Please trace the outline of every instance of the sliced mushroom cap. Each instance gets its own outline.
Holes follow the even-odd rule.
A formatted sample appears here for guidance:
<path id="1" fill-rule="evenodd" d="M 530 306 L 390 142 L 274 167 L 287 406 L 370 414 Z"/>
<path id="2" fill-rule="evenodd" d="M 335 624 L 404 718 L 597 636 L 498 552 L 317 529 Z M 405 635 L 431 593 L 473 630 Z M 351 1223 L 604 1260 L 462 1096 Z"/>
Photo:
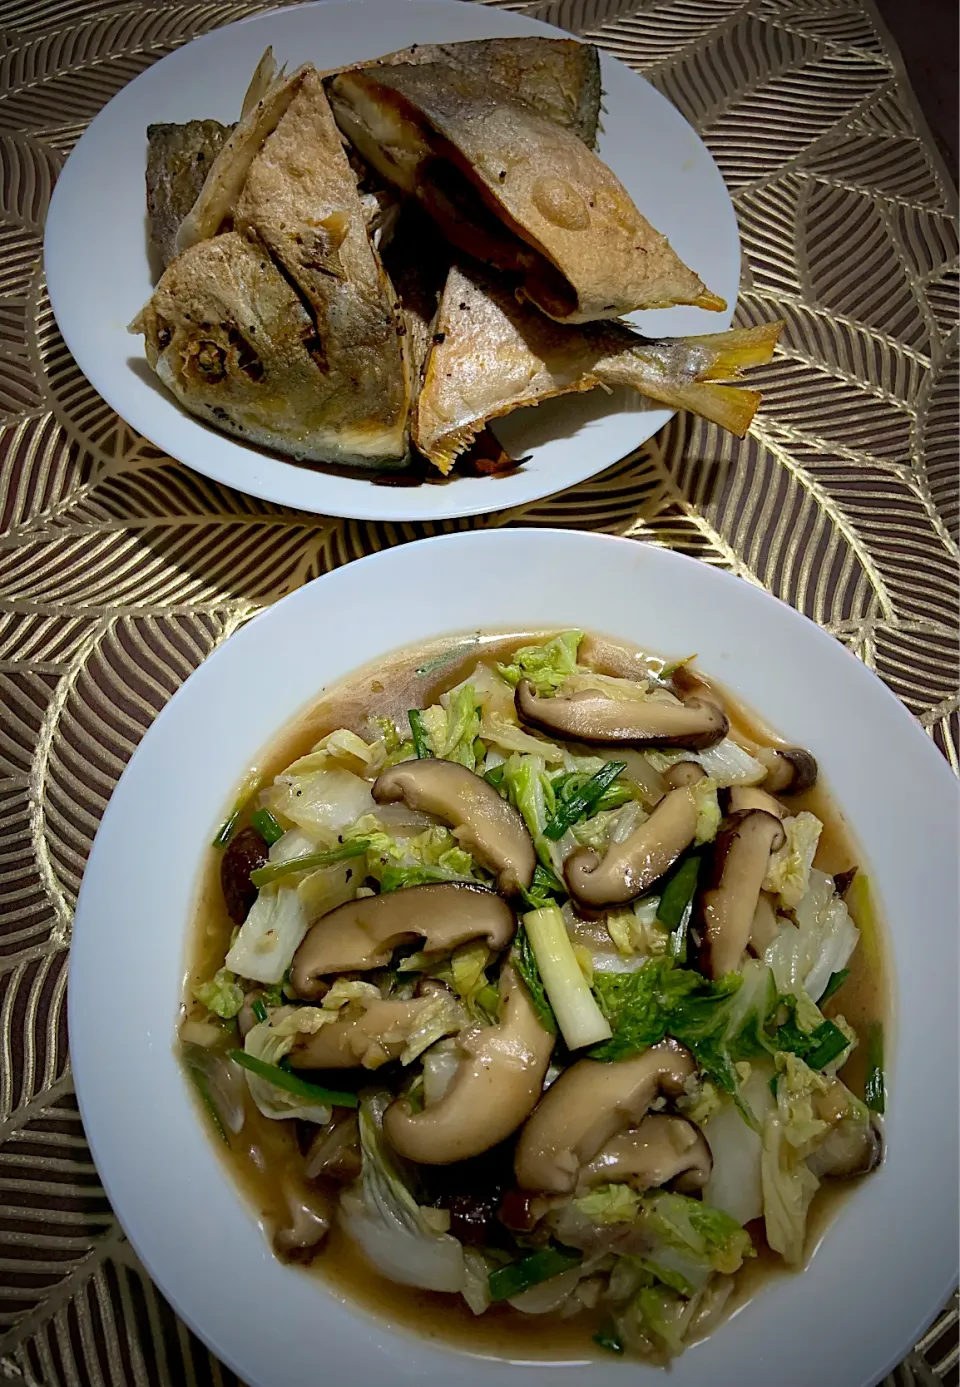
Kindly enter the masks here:
<path id="1" fill-rule="evenodd" d="M 312 1069 L 365 1067 L 374 1068 L 385 1062 L 399 1058 L 411 1033 L 419 1025 L 425 1009 L 434 1005 L 434 997 L 407 1000 L 374 1000 L 361 1012 L 353 1006 L 346 1007 L 339 1015 L 312 1034 L 299 1033 L 287 1058 L 293 1068 Z"/>
<path id="2" fill-rule="evenodd" d="M 647 1114 L 636 1128 L 613 1137 L 581 1172 L 581 1183 L 589 1185 L 624 1181 L 641 1190 L 663 1186 L 671 1182 L 676 1190 L 687 1193 L 702 1189 L 711 1174 L 712 1159 L 709 1147 L 699 1128 L 684 1118 L 659 1114 Z"/>
<path id="3" fill-rule="evenodd" d="M 709 883 L 701 897 L 703 940 L 701 963 L 706 976 L 716 979 L 739 968 L 741 959 L 750 939 L 755 914 L 771 852 L 782 846 L 785 836 L 779 819 L 761 809 L 754 809 L 736 817 L 721 832 L 715 841 Z"/>
<path id="4" fill-rule="evenodd" d="M 677 1097 L 696 1066 L 691 1054 L 673 1040 L 665 1040 L 639 1056 L 613 1064 L 581 1059 L 568 1069 L 549 1088 L 521 1132 L 515 1159 L 515 1174 L 520 1188 L 551 1194 L 569 1194 L 575 1190 L 582 1170 L 620 1130 L 638 1125 L 659 1093 Z"/>
<path id="5" fill-rule="evenodd" d="M 460 1044 L 464 1055 L 453 1078 L 440 1101 L 416 1114 L 406 1100 L 394 1101 L 384 1115 L 384 1132 L 398 1153 L 416 1162 L 434 1165 L 450 1164 L 484 1153 L 513 1133 L 532 1111 L 538 1101 L 555 1039 L 542 1025 L 515 970 L 508 964 L 501 973 L 501 1008 L 499 1024 L 473 1030 L 461 1035 Z"/>
<path id="6" fill-rule="evenodd" d="M 515 703 L 520 720 L 555 735 L 591 744 L 623 744 L 648 747 L 678 747 L 700 750 L 712 746 L 725 736 L 729 725 L 724 711 L 715 703 L 693 697 L 684 703 L 651 698 L 647 700 L 615 699 L 593 690 L 581 690 L 569 696 L 540 697 L 530 682 L 523 679 L 516 688 Z"/>
<path id="7" fill-rule="evenodd" d="M 515 932 L 515 921 L 510 907 L 495 892 L 473 884 L 449 882 L 417 886 L 347 902 L 320 918 L 309 930 L 295 953 L 290 976 L 291 985 L 299 997 L 312 1001 L 327 991 L 324 976 L 387 967 L 396 947 L 421 940 L 424 952 L 441 955 L 464 943 L 483 938 L 494 952 L 505 948 Z"/>
<path id="8" fill-rule="evenodd" d="M 754 786 L 732 786 L 729 791 L 729 811 L 730 815 L 761 809 L 782 821 L 786 816 L 786 808 L 765 789 Z"/>
<path id="9" fill-rule="evenodd" d="M 383 772 L 373 786 L 372 794 L 378 804 L 402 800 L 410 807 L 434 814 L 450 824 L 457 839 L 479 862 L 497 875 L 499 890 L 508 897 L 530 887 L 537 861 L 532 840 L 520 815 L 491 785 L 461 765 L 433 758 L 401 763 Z"/>
<path id="10" fill-rule="evenodd" d="M 763 782 L 764 788 L 772 794 L 789 794 L 798 793 L 811 788 L 816 784 L 818 776 L 818 763 L 811 753 L 801 748 L 760 748 L 755 755 L 767 768 L 767 775 Z"/>
<path id="11" fill-rule="evenodd" d="M 576 901 L 591 909 L 629 902 L 637 897 L 665 872 L 694 839 L 698 816 L 696 803 L 690 789 L 680 788 L 669 792 L 646 820 L 621 843 L 612 844 L 602 858 L 592 849 L 576 849 L 564 861 L 564 873 L 569 891 Z"/>

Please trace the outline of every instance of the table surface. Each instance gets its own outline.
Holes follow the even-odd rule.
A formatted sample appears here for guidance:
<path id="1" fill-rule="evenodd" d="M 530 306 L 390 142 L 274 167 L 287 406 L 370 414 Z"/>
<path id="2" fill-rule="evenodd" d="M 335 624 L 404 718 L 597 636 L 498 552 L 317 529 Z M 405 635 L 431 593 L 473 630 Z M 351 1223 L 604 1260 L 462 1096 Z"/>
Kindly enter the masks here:
<path id="1" fill-rule="evenodd" d="M 893 45 L 867 0 L 506 0 L 507 6 L 586 36 L 648 76 L 706 138 L 734 197 L 745 250 L 738 323 L 786 319 L 782 351 L 763 373 L 764 405 L 750 438 L 741 444 L 696 418 L 680 416 L 648 444 L 589 483 L 511 513 L 435 527 L 374 525 L 289 512 L 205 481 L 132 434 L 85 382 L 59 337 L 46 294 L 40 255 L 49 191 L 68 152 L 103 102 L 151 62 L 199 33 L 271 6 L 252 0 L 128 4 L 121 0 L 0 0 L 0 986 L 0 1378 L 34 1387 L 187 1387 L 235 1382 L 177 1319 L 145 1275 L 110 1212 L 87 1149 L 72 1090 L 66 1039 L 65 985 L 73 906 L 87 853 L 113 784 L 153 716 L 201 659 L 255 612 L 310 578 L 365 552 L 457 525 L 560 525 L 610 532 L 678 549 L 763 586 L 822 624 L 883 677 L 957 768 L 957 242 L 955 193 Z M 957 1382 L 956 1307 L 949 1305 L 891 1380 L 899 1385 Z"/>

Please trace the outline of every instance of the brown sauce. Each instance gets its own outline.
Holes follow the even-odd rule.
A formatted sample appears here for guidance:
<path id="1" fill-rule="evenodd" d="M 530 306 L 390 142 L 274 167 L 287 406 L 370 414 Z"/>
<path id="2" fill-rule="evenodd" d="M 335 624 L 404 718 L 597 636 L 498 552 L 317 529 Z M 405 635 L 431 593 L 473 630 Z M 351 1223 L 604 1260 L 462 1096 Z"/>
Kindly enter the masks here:
<path id="1" fill-rule="evenodd" d="M 360 1306 L 395 1329 L 486 1356 L 580 1362 L 605 1354 L 592 1343 L 592 1333 L 606 1316 L 602 1309 L 563 1319 L 559 1314 L 525 1315 L 504 1304 L 475 1317 L 461 1298 L 398 1285 L 378 1274 L 336 1225 L 323 1252 L 307 1273 L 318 1276 L 332 1295 L 350 1306 Z M 407 710 L 436 702 L 440 694 L 458 684 L 479 661 L 503 661 L 515 647 L 547 638 L 545 633 L 522 632 L 493 635 L 467 634 L 439 639 L 413 652 L 407 650 L 390 655 L 327 690 L 266 749 L 257 766 L 265 784 L 327 733 L 342 727 L 370 736 L 370 717 L 389 717 L 405 729 Z M 300 1170 L 302 1162 L 292 1124 L 263 1118 L 247 1093 L 245 1123 L 240 1135 L 216 1146 L 266 1232 L 284 1220 L 286 1206 L 279 1186 L 284 1169 Z M 849 963 L 850 975 L 838 994 L 824 1005 L 826 1016 L 841 1011 L 862 1038 L 840 1076 L 856 1095 L 863 1097 L 866 1024 L 890 1018 L 882 938 L 874 940 L 869 962 L 862 940 Z M 206 855 L 194 929 L 189 945 L 181 1018 L 205 1016 L 204 1008 L 192 1000 L 193 988 L 221 967 L 233 927 L 226 913 L 219 882 L 220 855 L 211 849 Z M 859 865 L 868 871 L 843 815 L 825 787 L 822 778 L 812 790 L 789 798 L 789 811 L 810 810 L 825 824 L 814 865 L 831 874 Z M 739 1271 L 729 1310 L 734 1314 L 773 1277 L 796 1275 L 765 1244 L 762 1220 L 749 1225 L 757 1255 Z M 642 678 L 659 671 L 662 661 L 619 643 L 590 636 L 579 657 L 602 672 Z M 857 1188 L 857 1181 L 825 1181 L 807 1216 L 807 1257 L 817 1247 L 843 1200 Z M 722 690 L 731 724 L 731 734 L 747 746 L 789 745 L 789 739 L 772 734 L 757 716 Z"/>

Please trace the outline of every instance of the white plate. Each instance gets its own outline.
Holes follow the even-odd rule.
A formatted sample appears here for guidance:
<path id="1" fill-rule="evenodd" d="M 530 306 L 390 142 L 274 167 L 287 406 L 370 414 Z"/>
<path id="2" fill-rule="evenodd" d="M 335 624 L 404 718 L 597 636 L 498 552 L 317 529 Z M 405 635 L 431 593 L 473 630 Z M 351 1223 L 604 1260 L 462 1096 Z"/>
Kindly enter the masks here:
<path id="1" fill-rule="evenodd" d="M 268 500 L 310 511 L 375 520 L 437 520 L 518 506 L 578 483 L 623 457 L 663 427 L 674 411 L 651 406 L 628 390 L 562 399 L 516 415 L 498 431 L 513 456 L 533 455 L 514 475 L 456 479 L 447 484 L 392 488 L 280 460 L 211 429 L 181 409 L 146 364 L 141 338 L 128 335 L 126 327 L 153 291 L 146 244 L 144 178 L 147 124 L 207 117 L 233 122 L 254 67 L 269 43 L 280 61 L 334 67 L 418 43 L 530 34 L 559 35 L 559 30 L 487 5 L 439 0 L 326 0 L 322 3 L 275 11 L 213 32 L 178 50 L 141 74 L 106 105 L 76 146 L 58 180 L 46 224 L 45 263 L 51 302 L 64 339 L 84 373 L 112 408 L 156 446 L 209 477 Z M 635 319 L 649 335 L 719 332 L 729 324 L 739 285 L 740 248 L 733 206 L 712 157 L 686 121 L 652 86 L 614 59 L 602 57 L 605 106 L 600 151 L 655 227 L 666 234 L 680 255 L 732 308 L 722 315 L 691 308 L 637 314 Z"/>
<path id="2" fill-rule="evenodd" d="M 669 1387 L 811 1387 L 870 1387 L 908 1350 L 955 1283 L 957 1251 L 957 785 L 937 750 L 888 690 L 838 643 L 800 615 L 746 583 L 693 560 L 627 540 L 568 532 L 512 530 L 464 533 L 401 546 L 352 563 L 296 591 L 230 638 L 183 686 L 146 734 L 108 806 L 86 871 L 77 912 L 70 975 L 70 1036 L 81 1114 L 107 1193 L 134 1246 L 179 1313 L 251 1387 L 300 1387 L 317 1381 L 487 1387 L 623 1384 L 626 1375 L 618 1362 L 545 1366 L 482 1360 L 415 1339 L 335 1301 L 314 1278 L 276 1262 L 202 1127 L 172 1049 L 199 863 L 232 788 L 263 746 L 324 686 L 394 648 L 455 631 L 578 626 L 619 636 L 667 656 L 699 652 L 699 666 L 762 714 L 772 727 L 814 751 L 848 820 L 890 926 L 896 1020 L 888 1040 L 887 1160 L 846 1202 L 804 1275 L 782 1278 L 671 1370 Z M 666 1382 L 655 1370 L 632 1366 L 631 1381 Z"/>

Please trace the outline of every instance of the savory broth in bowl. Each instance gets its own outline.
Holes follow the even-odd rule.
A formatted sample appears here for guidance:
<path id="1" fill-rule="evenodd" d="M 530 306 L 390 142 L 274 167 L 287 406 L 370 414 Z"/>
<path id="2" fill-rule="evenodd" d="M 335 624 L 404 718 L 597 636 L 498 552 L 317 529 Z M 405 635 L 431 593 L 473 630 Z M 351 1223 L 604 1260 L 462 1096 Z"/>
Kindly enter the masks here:
<path id="1" fill-rule="evenodd" d="M 562 632 L 463 636 L 389 657 L 332 689 L 262 758 L 208 855 L 184 993 L 180 1046 L 233 1175 L 253 1204 L 278 1256 L 315 1266 L 333 1290 L 420 1332 L 509 1357 L 613 1351 L 664 1362 L 707 1332 L 777 1269 L 801 1267 L 839 1194 L 882 1157 L 884 979 L 879 934 L 853 845 L 808 753 L 782 744 L 688 663 L 671 664 L 602 637 Z"/>

